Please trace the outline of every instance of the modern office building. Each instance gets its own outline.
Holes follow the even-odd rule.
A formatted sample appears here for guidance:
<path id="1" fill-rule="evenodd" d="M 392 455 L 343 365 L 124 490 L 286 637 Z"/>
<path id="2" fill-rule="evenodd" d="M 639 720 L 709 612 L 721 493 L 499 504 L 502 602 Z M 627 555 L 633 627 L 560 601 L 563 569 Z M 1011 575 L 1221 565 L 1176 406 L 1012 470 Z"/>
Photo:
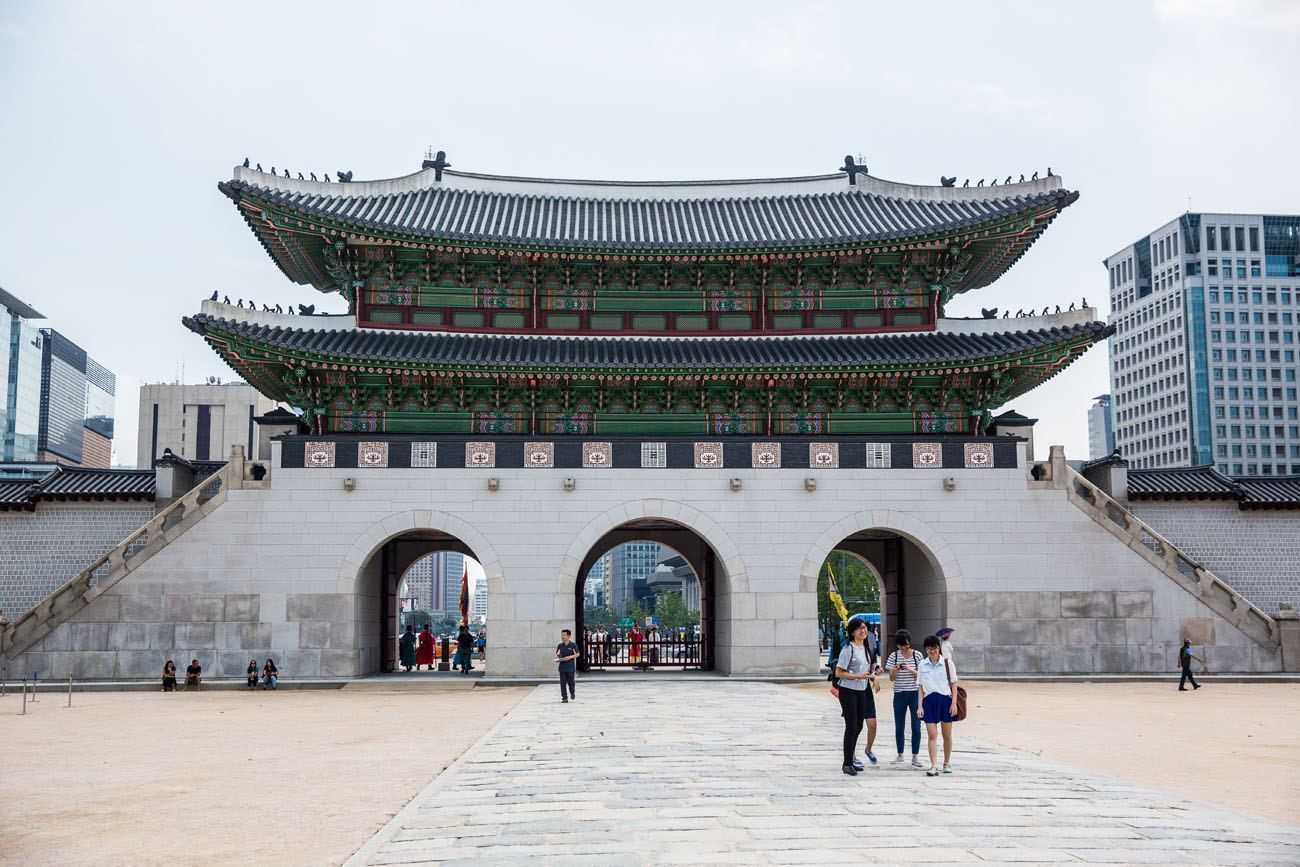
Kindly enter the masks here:
<path id="1" fill-rule="evenodd" d="M 485 624 L 487 616 L 487 583 L 485 579 L 479 579 L 473 583 L 470 609 L 471 623 L 477 625 Z"/>
<path id="2" fill-rule="evenodd" d="M 231 445 L 242 444 L 248 457 L 264 457 L 255 454 L 255 428 L 254 419 L 276 408 L 277 404 L 244 382 L 223 383 L 215 379 L 203 384 L 147 384 L 140 387 L 137 467 L 148 468 L 169 448 L 176 455 L 192 461 L 218 461 L 228 458 Z"/>
<path id="3" fill-rule="evenodd" d="M 1090 460 L 1095 460 L 1110 454 L 1114 451 L 1115 445 L 1112 416 L 1111 394 L 1104 394 L 1096 397 L 1093 404 L 1088 411 L 1088 423 Z"/>
<path id="4" fill-rule="evenodd" d="M 38 458 L 68 465 L 107 469 L 111 465 L 114 430 L 115 375 L 89 357 L 86 351 L 58 332 L 51 329 L 41 329 L 41 393 L 39 405 Z"/>
<path id="5" fill-rule="evenodd" d="M 0 384 L 5 388 L 0 397 L 0 461 L 36 461 L 40 424 L 43 338 L 40 331 L 30 320 L 43 319 L 43 315 L 0 287 Z"/>
<path id="6" fill-rule="evenodd" d="M 1114 335 L 1109 341 L 1115 444 L 1133 467 L 1142 469 L 1213 464 L 1220 472 L 1235 476 L 1300 474 L 1300 422 L 1297 398 L 1297 335 L 1300 324 L 1300 216 L 1186 213 L 1107 258 Z"/>
<path id="7" fill-rule="evenodd" d="M 604 608 L 609 599 L 609 578 L 611 562 L 611 554 L 607 552 L 594 563 L 587 574 L 584 585 L 584 605 L 593 608 Z"/>
<path id="8" fill-rule="evenodd" d="M 610 551 L 609 580 L 609 605 L 611 609 L 620 614 L 626 611 L 627 604 L 637 598 L 636 583 L 645 581 L 646 577 L 655 571 L 660 559 L 662 547 L 659 543 L 636 541 L 621 544 Z"/>
<path id="9" fill-rule="evenodd" d="M 429 554 L 412 564 L 403 577 L 404 586 L 408 588 L 410 596 L 416 597 L 419 608 L 438 614 L 457 615 L 459 608 L 461 579 L 465 569 L 465 557 L 461 553 L 441 551 Z"/>

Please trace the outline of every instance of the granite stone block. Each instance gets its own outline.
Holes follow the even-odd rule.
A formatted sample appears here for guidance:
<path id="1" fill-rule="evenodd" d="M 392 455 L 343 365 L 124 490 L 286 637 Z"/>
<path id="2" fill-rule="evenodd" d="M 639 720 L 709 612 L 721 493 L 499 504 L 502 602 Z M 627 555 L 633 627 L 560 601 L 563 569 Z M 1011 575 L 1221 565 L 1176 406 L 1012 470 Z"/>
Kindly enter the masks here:
<path id="1" fill-rule="evenodd" d="M 104 651 L 110 649 L 108 638 L 108 623 L 79 623 L 75 622 L 68 624 L 70 635 L 70 650 L 76 652 Z"/>
<path id="2" fill-rule="evenodd" d="M 1013 593 L 1017 618 L 1034 619 L 1056 618 L 1060 616 L 1060 593 L 1052 591 L 1035 591 Z"/>
<path id="3" fill-rule="evenodd" d="M 1194 646 L 1211 645 L 1215 643 L 1215 623 L 1213 619 L 1207 618 L 1181 618 L 1179 632 L 1179 640 L 1190 640 Z"/>
<path id="4" fill-rule="evenodd" d="M 214 623 L 223 620 L 225 608 L 225 601 L 223 597 L 218 595 L 192 595 L 190 599 L 190 620 L 201 623 Z"/>
<path id="5" fill-rule="evenodd" d="M 358 655 L 356 650 L 320 650 L 320 672 L 322 676 L 331 677 L 353 677 L 359 675 Z"/>
<path id="6" fill-rule="evenodd" d="M 988 617 L 988 594 L 979 592 L 953 592 L 948 594 L 948 610 L 949 616 L 955 619 L 984 619 Z"/>
<path id="7" fill-rule="evenodd" d="M 1138 648 L 1129 646 L 1101 646 L 1096 649 L 1096 657 L 1097 671 L 1104 673 L 1129 673 L 1136 670 L 1140 656 Z"/>
<path id="8" fill-rule="evenodd" d="M 247 649 L 272 647 L 272 625 L 268 623 L 238 623 L 238 629 L 240 648 Z"/>
<path id="9" fill-rule="evenodd" d="M 1115 616 L 1115 602 L 1113 593 L 1106 591 L 1065 591 L 1060 594 L 1061 617 L 1087 617 L 1102 618 Z"/>
<path id="10" fill-rule="evenodd" d="M 304 621 L 300 623 L 299 636 L 299 649 L 321 649 L 329 647 L 330 631 L 332 624 L 323 622 Z"/>
<path id="11" fill-rule="evenodd" d="M 1122 645 L 1128 643 L 1127 638 L 1126 621 L 1118 618 L 1105 618 L 1096 620 L 1096 643 L 1100 645 Z"/>
<path id="12" fill-rule="evenodd" d="M 1126 625 L 1127 643 L 1131 645 L 1149 645 L 1152 640 L 1152 619 L 1134 617 L 1126 619 Z"/>
<path id="13" fill-rule="evenodd" d="M 990 641 L 993 646 L 1016 646 L 1037 645 L 1039 641 L 1037 621 L 1031 620 L 1015 619 L 1017 620 L 995 620 L 989 621 L 991 637 Z"/>
<path id="14" fill-rule="evenodd" d="M 1066 634 L 1065 644 L 1072 646 L 1093 646 L 1096 642 L 1096 620 L 1085 618 L 1072 618 L 1059 621 L 1064 627 Z"/>
<path id="15" fill-rule="evenodd" d="M 1154 616 L 1153 595 L 1151 591 L 1115 591 L 1116 616 L 1130 618 L 1148 618 Z"/>
<path id="16" fill-rule="evenodd" d="M 222 619 L 228 622 L 254 622 L 259 620 L 260 594 L 225 594 L 224 599 L 224 615 Z"/>
<path id="17" fill-rule="evenodd" d="M 126 594 L 121 596 L 120 608 L 122 620 L 126 622 L 162 622 L 164 618 L 164 596 Z"/>
<path id="18" fill-rule="evenodd" d="M 189 622 L 175 625 L 175 642 L 179 647 L 200 648 L 216 648 L 216 622 Z"/>

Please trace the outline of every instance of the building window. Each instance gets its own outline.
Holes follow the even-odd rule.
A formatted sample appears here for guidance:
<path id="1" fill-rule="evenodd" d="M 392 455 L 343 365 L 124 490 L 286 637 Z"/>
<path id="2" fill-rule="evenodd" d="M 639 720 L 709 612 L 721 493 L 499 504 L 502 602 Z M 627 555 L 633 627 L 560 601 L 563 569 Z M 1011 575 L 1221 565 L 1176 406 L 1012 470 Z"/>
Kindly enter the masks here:
<path id="1" fill-rule="evenodd" d="M 1253 226 L 1249 228 L 1250 246 L 1250 252 L 1259 252 L 1259 232 L 1258 227 Z"/>
<path id="2" fill-rule="evenodd" d="M 436 442 L 413 442 L 411 446 L 411 467 L 416 468 L 433 468 L 437 467 L 436 458 Z"/>
<path id="3" fill-rule="evenodd" d="M 1217 251 L 1215 227 L 1213 226 L 1206 226 L 1206 251 Z"/>
<path id="4" fill-rule="evenodd" d="M 865 448 L 865 467 L 870 468 L 891 468 L 891 452 L 889 443 L 866 443 Z"/>
<path id="5" fill-rule="evenodd" d="M 641 468 L 666 468 L 666 442 L 642 442 L 641 447 Z"/>
<path id="6" fill-rule="evenodd" d="M 1231 236 L 1230 227 L 1226 226 L 1220 226 L 1220 246 L 1222 251 L 1229 251 L 1231 248 Z"/>

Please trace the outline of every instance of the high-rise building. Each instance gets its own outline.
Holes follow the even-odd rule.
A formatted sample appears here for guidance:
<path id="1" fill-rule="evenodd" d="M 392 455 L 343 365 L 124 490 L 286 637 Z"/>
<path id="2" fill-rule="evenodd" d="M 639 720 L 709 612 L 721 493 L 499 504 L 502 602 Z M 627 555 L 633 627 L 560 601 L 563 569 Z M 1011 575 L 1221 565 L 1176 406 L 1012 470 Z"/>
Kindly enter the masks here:
<path id="1" fill-rule="evenodd" d="M 1098 459 L 1113 453 L 1115 445 L 1112 417 L 1111 398 L 1109 394 L 1097 395 L 1088 411 L 1088 426 L 1090 459 Z"/>
<path id="2" fill-rule="evenodd" d="M 76 466 L 106 468 L 110 467 L 114 427 L 115 375 L 89 357 L 86 351 L 58 332 L 51 329 L 41 329 L 41 388 L 38 441 L 38 458 Z"/>
<path id="3" fill-rule="evenodd" d="M 1296 357 L 1300 320 L 1300 216 L 1186 213 L 1107 258 L 1114 335 L 1109 341 L 1115 444 L 1133 468 L 1154 468 L 1213 464 L 1224 474 L 1253 476 L 1300 473 L 1300 427 Z"/>
<path id="4" fill-rule="evenodd" d="M 584 603 L 587 607 L 602 608 L 607 604 L 610 596 L 608 587 L 611 559 L 611 555 L 608 551 L 594 563 L 587 574 L 583 589 Z"/>
<path id="5" fill-rule="evenodd" d="M 485 624 L 487 616 L 487 580 L 482 578 L 473 582 L 470 612 L 472 624 Z"/>
<path id="6" fill-rule="evenodd" d="M 29 321 L 45 318 L 36 310 L 0 288 L 0 384 L 5 388 L 0 397 L 0 459 L 7 462 L 37 460 L 40 424 L 43 338 L 39 329 Z"/>
<path id="7" fill-rule="evenodd" d="M 661 547 L 659 543 L 639 541 L 620 544 L 610 552 L 609 571 L 609 608 L 620 614 L 626 611 L 627 604 L 637 598 L 635 582 L 644 582 L 647 576 L 655 571 L 660 559 Z"/>
<path id="8" fill-rule="evenodd" d="M 223 383 L 215 380 L 205 384 L 147 384 L 140 387 L 137 467 L 150 468 L 166 449 L 183 458 L 194 461 L 220 461 L 228 458 L 231 445 L 242 444 L 249 458 L 268 458 L 255 453 L 256 431 L 254 419 L 276 408 L 277 404 L 244 382 Z"/>

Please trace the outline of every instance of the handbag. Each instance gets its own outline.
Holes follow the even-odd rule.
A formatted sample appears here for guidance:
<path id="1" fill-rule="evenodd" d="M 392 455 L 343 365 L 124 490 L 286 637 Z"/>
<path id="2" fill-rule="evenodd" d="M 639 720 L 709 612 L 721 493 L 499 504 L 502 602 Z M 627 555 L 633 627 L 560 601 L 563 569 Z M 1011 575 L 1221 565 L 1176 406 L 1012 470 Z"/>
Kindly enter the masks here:
<path id="1" fill-rule="evenodd" d="M 945 658 L 945 667 L 949 680 L 950 688 L 954 688 L 954 693 L 956 700 L 957 708 L 957 712 L 954 717 L 954 721 L 962 721 L 967 717 L 968 707 L 968 698 L 967 691 L 961 686 L 952 683 L 952 673 L 949 661 Z"/>

